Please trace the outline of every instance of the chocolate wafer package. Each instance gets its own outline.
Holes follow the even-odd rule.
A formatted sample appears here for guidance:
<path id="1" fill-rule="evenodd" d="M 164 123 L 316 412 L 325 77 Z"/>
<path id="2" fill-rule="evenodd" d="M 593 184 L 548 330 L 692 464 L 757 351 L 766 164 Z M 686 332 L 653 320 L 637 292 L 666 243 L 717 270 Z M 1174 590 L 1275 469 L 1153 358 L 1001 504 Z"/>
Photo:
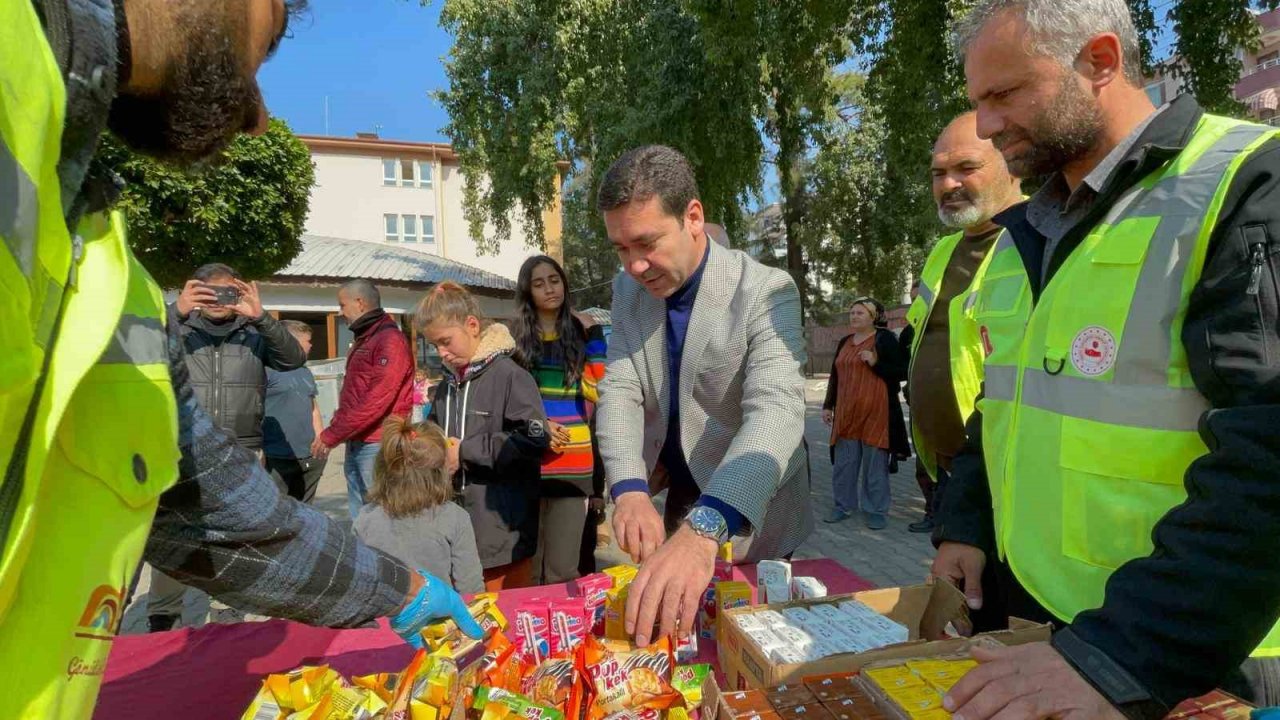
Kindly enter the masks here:
<path id="1" fill-rule="evenodd" d="M 568 718 L 575 720 L 580 717 L 583 696 L 585 689 L 580 671 L 570 654 L 543 660 L 525 674 L 521 682 L 521 692 L 535 704 L 556 709 L 561 712 Z"/>
<path id="2" fill-rule="evenodd" d="M 618 712 L 646 709 L 661 710 L 682 702 L 682 696 L 670 685 L 674 666 L 674 658 L 670 637 L 664 637 L 645 648 L 638 648 L 627 643 L 600 641 L 590 635 L 585 641 L 579 656 L 584 676 L 589 680 L 592 696 L 587 716 L 589 720 L 599 720 Z"/>

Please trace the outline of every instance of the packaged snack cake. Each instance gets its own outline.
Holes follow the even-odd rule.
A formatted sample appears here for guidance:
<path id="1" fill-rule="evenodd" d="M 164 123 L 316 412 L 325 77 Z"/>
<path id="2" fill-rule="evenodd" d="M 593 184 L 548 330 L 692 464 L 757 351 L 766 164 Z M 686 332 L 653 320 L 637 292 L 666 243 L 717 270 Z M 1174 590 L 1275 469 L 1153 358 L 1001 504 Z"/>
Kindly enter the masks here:
<path id="1" fill-rule="evenodd" d="M 568 718 L 579 718 L 585 688 L 580 672 L 571 655 L 566 655 L 545 660 L 530 669 L 526 664 L 526 672 L 521 681 L 521 693 L 538 705 L 558 710 Z"/>
<path id="2" fill-rule="evenodd" d="M 617 712 L 645 709 L 663 710 L 681 701 L 681 695 L 670 686 L 674 664 L 674 659 L 669 636 L 662 638 L 646 648 L 638 648 L 626 643 L 607 643 L 588 636 L 579 655 L 584 675 L 590 684 L 592 698 L 587 715 L 588 720 L 599 720 Z"/>

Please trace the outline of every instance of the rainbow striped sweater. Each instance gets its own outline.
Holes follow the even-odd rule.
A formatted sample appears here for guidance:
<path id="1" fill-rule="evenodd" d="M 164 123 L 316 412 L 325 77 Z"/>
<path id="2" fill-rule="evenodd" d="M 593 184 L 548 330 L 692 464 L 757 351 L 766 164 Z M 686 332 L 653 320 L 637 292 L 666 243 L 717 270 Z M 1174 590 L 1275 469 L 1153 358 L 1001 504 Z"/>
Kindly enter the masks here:
<path id="1" fill-rule="evenodd" d="M 567 427 L 571 441 L 558 452 L 547 451 L 542 462 L 543 494 L 549 496 L 588 496 L 592 493 L 595 464 L 589 423 L 598 395 L 598 384 L 605 371 L 606 341 L 601 327 L 593 326 L 586 329 L 585 362 L 581 377 L 575 384 L 566 387 L 564 366 L 556 333 L 542 334 L 541 356 L 532 374 L 539 388 L 548 420 Z"/>

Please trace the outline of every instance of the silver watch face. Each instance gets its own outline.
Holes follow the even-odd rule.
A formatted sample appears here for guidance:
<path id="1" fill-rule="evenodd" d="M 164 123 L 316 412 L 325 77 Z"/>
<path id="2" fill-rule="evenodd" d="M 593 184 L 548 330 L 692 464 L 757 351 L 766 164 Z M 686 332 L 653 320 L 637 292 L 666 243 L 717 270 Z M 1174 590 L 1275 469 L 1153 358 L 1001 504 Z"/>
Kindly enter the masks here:
<path id="1" fill-rule="evenodd" d="M 719 512 L 707 507 L 700 506 L 695 508 L 688 514 L 687 520 L 694 531 L 701 535 L 719 540 L 724 539 L 727 534 L 727 523 Z"/>

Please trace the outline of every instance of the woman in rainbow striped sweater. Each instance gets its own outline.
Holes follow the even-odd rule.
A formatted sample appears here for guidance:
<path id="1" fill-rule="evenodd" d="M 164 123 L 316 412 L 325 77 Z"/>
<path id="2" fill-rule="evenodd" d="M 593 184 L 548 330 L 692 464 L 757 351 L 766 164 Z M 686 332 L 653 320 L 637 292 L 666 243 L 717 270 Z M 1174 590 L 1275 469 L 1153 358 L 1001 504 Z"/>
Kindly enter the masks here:
<path id="1" fill-rule="evenodd" d="M 592 419 L 599 381 L 605 372 L 606 342 L 602 329 L 595 324 L 585 325 L 572 311 L 568 279 L 562 267 L 551 257 L 540 255 L 527 259 L 518 274 L 517 295 L 521 310 L 512 330 L 522 361 L 539 386 L 549 425 L 551 445 L 542 462 L 542 499 L 538 550 L 534 560 L 534 581 L 540 584 L 564 583 L 579 576 L 579 561 L 589 517 L 589 503 L 603 495 L 603 470 L 596 454 Z"/>

